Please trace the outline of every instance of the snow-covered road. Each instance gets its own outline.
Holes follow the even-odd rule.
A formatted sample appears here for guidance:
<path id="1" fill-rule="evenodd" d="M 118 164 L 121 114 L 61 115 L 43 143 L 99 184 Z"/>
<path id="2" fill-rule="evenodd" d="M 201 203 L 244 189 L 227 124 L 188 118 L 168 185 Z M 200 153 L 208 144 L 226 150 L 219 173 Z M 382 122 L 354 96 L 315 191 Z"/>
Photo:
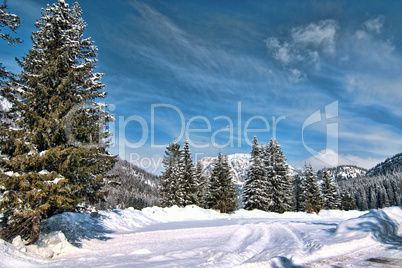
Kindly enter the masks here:
<path id="1" fill-rule="evenodd" d="M 180 208 L 174 207 L 169 209 L 151 208 L 140 211 L 129 209 L 110 212 L 103 212 L 95 219 L 87 214 L 66 214 L 53 219 L 48 225 L 50 229 L 58 227 L 64 230 L 70 240 L 76 240 L 81 248 L 65 247 L 60 254 L 48 260 L 30 258 L 23 254 L 0 251 L 0 255 L 10 259 L 7 263 L 0 260 L 0 266 L 5 267 L 152 267 L 265 267 L 279 265 L 276 267 L 296 267 L 300 266 L 316 267 L 343 266 L 352 265 L 357 266 L 398 267 L 402 261 L 402 238 L 401 233 L 402 209 L 397 207 L 367 212 L 324 211 L 317 215 L 310 215 L 303 213 L 290 213 L 280 214 L 257 211 L 240 211 L 230 215 L 223 215 L 210 210 L 205 210 L 195 207 Z M 78 239 L 87 229 L 86 239 Z"/>

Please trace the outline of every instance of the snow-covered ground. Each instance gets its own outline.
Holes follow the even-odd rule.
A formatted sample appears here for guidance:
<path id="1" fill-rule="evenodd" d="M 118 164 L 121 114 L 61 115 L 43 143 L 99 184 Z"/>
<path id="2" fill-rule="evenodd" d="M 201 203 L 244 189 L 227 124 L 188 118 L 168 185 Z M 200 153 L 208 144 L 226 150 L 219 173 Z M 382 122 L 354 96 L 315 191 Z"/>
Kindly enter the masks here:
<path id="1" fill-rule="evenodd" d="M 287 213 L 281 214 L 241 210 L 229 215 L 191 206 L 184 208 L 147 208 L 141 211 L 132 209 L 105 211 L 89 214 L 66 213 L 50 218 L 44 228 L 46 234 L 37 245 L 28 246 L 26 254 L 23 245 L 19 245 L 17 239 L 13 245 L 0 240 L 0 267 L 237 267 L 349 267 L 400 267 L 402 260 L 402 207 L 394 207 L 366 212 L 352 211 L 323 211 L 318 215 L 299 213 Z M 63 232 L 72 244 L 66 242 Z M 60 229 L 63 233 L 55 232 Z"/>

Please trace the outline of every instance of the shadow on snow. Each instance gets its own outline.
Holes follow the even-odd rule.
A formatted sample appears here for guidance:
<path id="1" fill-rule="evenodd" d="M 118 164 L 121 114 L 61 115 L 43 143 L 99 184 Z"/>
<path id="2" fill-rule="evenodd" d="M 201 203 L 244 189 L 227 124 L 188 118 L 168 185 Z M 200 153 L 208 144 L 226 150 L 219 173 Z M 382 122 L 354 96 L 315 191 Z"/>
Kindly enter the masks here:
<path id="1" fill-rule="evenodd" d="M 106 229 L 102 224 L 103 219 L 108 218 L 103 215 L 99 215 L 97 212 L 93 213 L 80 213 L 64 212 L 64 213 L 53 216 L 45 221 L 41 227 L 41 232 L 46 233 L 57 231 L 63 232 L 67 239 L 69 243 L 77 247 L 82 247 L 82 241 L 83 239 L 87 240 L 96 239 L 104 241 L 111 239 L 112 238 L 107 235 L 113 233 L 113 231 Z"/>

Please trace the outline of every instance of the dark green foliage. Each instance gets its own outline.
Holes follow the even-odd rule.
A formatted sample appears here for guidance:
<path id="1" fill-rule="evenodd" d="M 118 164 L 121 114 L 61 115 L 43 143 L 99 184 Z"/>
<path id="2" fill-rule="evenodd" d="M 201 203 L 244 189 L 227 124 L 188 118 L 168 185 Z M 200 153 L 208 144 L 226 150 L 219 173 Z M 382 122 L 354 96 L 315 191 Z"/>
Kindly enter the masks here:
<path id="1" fill-rule="evenodd" d="M 388 170 L 388 173 L 376 175 L 356 178 L 340 182 L 339 185 L 341 190 L 349 192 L 351 196 L 355 199 L 358 210 L 364 210 L 380 208 L 392 206 L 402 206 L 402 172 L 395 168 L 395 171 Z"/>
<path id="2" fill-rule="evenodd" d="M 178 201 L 177 192 L 178 187 L 177 183 L 180 175 L 180 170 L 179 163 L 181 155 L 180 145 L 174 140 L 166 149 L 164 158 L 162 162 L 166 170 L 162 173 L 160 185 L 160 203 L 162 207 L 167 207 L 175 205 L 178 205 Z"/>
<path id="3" fill-rule="evenodd" d="M 103 197 L 102 189 L 107 172 L 114 166 L 115 158 L 105 151 L 110 144 L 108 140 L 111 134 L 106 128 L 106 123 L 112 121 L 113 117 L 103 109 L 108 105 L 96 103 L 95 99 L 106 97 L 106 93 L 101 91 L 105 86 L 100 81 L 102 74 L 94 73 L 96 58 L 96 48 L 91 40 L 82 38 L 86 25 L 81 16 L 81 10 L 77 3 L 70 8 L 64 1 L 48 6 L 36 24 L 38 31 L 32 33 L 33 48 L 19 62 L 23 70 L 20 78 L 21 100 L 17 103 L 21 118 L 16 124 L 18 128 L 13 134 L 15 146 L 8 161 L 1 164 L 4 172 L 1 176 L 1 182 L 3 198 L 0 204 L 2 212 L 9 213 L 8 229 L 12 229 L 21 222 L 31 219 L 33 230 L 38 219 L 65 211 L 73 211 L 78 204 L 93 204 Z M 35 241 L 35 237 L 30 237 L 29 242 Z"/>
<path id="4" fill-rule="evenodd" d="M 182 151 L 176 141 L 174 141 L 167 147 L 163 161 L 165 169 L 161 177 L 160 194 L 160 201 L 162 206 L 166 207 L 175 205 L 184 207 L 184 206 L 192 204 L 196 205 L 200 204 L 199 198 L 203 198 L 201 196 L 202 188 L 200 188 L 199 181 L 201 178 L 199 173 L 196 178 L 195 174 L 194 165 L 191 158 L 191 154 L 188 142 L 186 140 Z"/>
<path id="5" fill-rule="evenodd" d="M 250 165 L 250 169 L 248 172 L 248 177 L 245 183 L 243 195 L 245 206 L 244 208 L 248 210 L 258 209 L 263 210 L 267 210 L 268 206 L 268 197 L 267 182 L 266 173 L 264 165 L 264 154 L 263 147 L 259 147 L 257 138 L 254 136 L 251 154 Z"/>
<path id="6" fill-rule="evenodd" d="M 286 211 L 291 211 L 293 206 L 292 193 L 292 187 L 289 176 L 287 174 L 287 166 L 286 159 L 279 145 L 276 140 L 271 140 L 269 146 L 265 149 L 267 150 L 266 154 L 268 166 L 267 167 L 267 190 L 269 193 L 269 201 L 268 210 L 274 212 L 282 213 Z"/>
<path id="7" fill-rule="evenodd" d="M 206 197 L 207 191 L 209 187 L 209 179 L 208 177 L 203 175 L 203 170 L 200 161 L 197 161 L 196 168 L 195 166 L 194 179 L 195 183 L 198 185 L 196 194 L 197 196 L 197 204 L 199 207 L 206 208 Z"/>
<path id="8" fill-rule="evenodd" d="M 324 170 L 322 176 L 322 180 L 321 191 L 323 199 L 322 209 L 338 209 L 340 205 L 340 201 L 337 184 L 335 183 L 333 179 L 326 170 Z"/>
<path id="9" fill-rule="evenodd" d="M 197 198 L 197 192 L 199 186 L 194 179 L 194 165 L 191 158 L 191 154 L 189 146 L 187 139 L 184 144 L 181 157 L 179 161 L 182 167 L 182 173 L 179 177 L 178 185 L 179 203 L 180 206 L 184 206 L 198 203 Z"/>
<path id="10" fill-rule="evenodd" d="M 322 199 L 319 186 L 318 185 L 317 178 L 311 164 L 309 165 L 306 164 L 305 167 L 304 179 L 304 183 L 303 187 L 304 189 L 303 200 L 303 204 L 304 210 L 308 213 L 318 213 L 322 207 Z"/>
<path id="11" fill-rule="evenodd" d="M 223 156 L 220 152 L 217 159 L 216 159 L 212 170 L 209 190 L 207 196 L 207 207 L 213 209 L 218 209 L 222 213 L 226 213 L 234 211 L 236 208 L 236 194 L 232 179 L 230 168 L 228 161 L 227 155 Z"/>
<path id="12" fill-rule="evenodd" d="M 291 186 L 290 178 L 287 173 L 288 167 L 284 154 L 276 140 L 271 139 L 270 143 L 264 148 L 263 146 L 259 147 L 258 142 L 256 137 L 254 137 L 252 148 L 250 168 L 245 186 L 244 197 L 245 205 L 245 209 L 262 209 L 260 210 L 282 213 L 286 211 L 291 211 L 293 206 L 292 185 Z"/>
<path id="13" fill-rule="evenodd" d="M 358 208 L 357 207 L 354 200 L 347 191 L 343 191 L 341 194 L 341 209 L 346 211 L 350 210 L 354 210 Z"/>
<path id="14" fill-rule="evenodd" d="M 304 190 L 303 185 L 303 181 L 301 177 L 298 174 L 294 176 L 292 184 L 293 193 L 294 201 L 294 209 L 296 212 L 303 211 L 304 211 L 303 200 Z"/>

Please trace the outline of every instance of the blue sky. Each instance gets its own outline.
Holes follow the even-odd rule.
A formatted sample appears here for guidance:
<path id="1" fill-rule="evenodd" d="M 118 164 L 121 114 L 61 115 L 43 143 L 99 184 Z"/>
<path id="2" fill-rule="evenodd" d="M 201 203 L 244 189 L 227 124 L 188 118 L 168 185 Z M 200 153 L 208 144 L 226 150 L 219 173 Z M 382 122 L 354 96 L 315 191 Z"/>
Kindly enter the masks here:
<path id="1" fill-rule="evenodd" d="M 402 151 L 402 27 L 402 1 L 136 1 L 81 0 L 80 3 L 87 26 L 84 37 L 91 37 L 98 48 L 98 71 L 105 73 L 104 82 L 109 95 L 104 101 L 108 103 L 117 120 L 111 127 L 115 134 L 115 144 L 110 151 L 157 173 L 161 170 L 159 164 L 165 145 L 177 138 L 182 144 L 187 136 L 190 141 L 192 152 L 197 158 L 216 155 L 220 151 L 228 153 L 248 153 L 251 149 L 248 142 L 255 133 L 261 142 L 268 142 L 271 137 L 277 138 L 290 164 L 301 168 L 305 161 L 312 162 L 316 169 L 331 163 L 359 165 L 368 168 L 390 156 Z M 21 17 L 22 26 L 16 35 L 26 42 L 16 47 L 7 47 L 4 41 L 1 45 L 0 59 L 9 70 L 19 72 L 13 57 L 20 57 L 32 46 L 28 35 L 35 30 L 33 24 L 40 16 L 41 9 L 49 1 L 21 0 L 8 0 L 10 10 Z M 248 129 L 266 129 L 266 132 L 244 131 Z"/>

